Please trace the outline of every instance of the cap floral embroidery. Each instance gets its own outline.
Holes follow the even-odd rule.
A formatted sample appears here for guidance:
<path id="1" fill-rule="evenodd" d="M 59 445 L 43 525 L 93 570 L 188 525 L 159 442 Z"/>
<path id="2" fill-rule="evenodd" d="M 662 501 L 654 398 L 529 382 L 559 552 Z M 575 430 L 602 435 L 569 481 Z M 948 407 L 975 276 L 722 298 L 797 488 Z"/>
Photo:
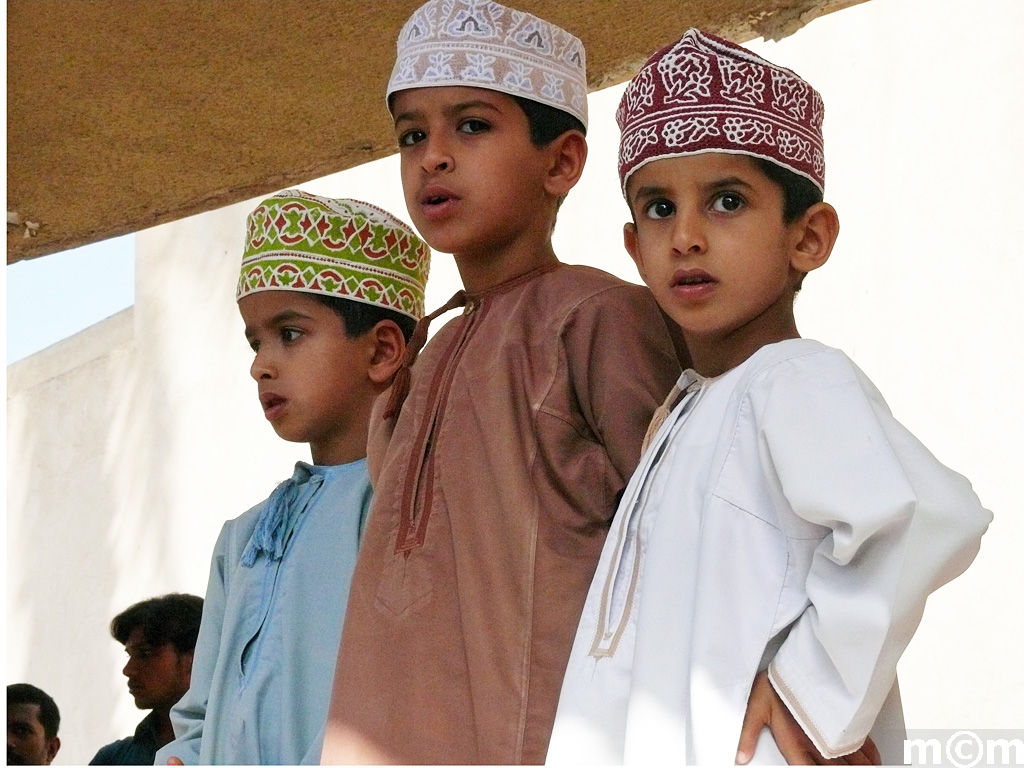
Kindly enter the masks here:
<path id="1" fill-rule="evenodd" d="M 638 168 L 655 159 L 713 151 L 741 153 L 768 159 L 812 181 L 824 192 L 823 102 L 818 92 L 792 71 L 774 64 L 733 43 L 692 28 L 678 41 L 653 55 L 626 87 L 616 115 L 621 132 L 619 155 L 619 174 L 624 194 L 629 176 Z"/>
<path id="2" fill-rule="evenodd" d="M 438 86 L 464 86 L 479 87 L 529 99 L 569 113 L 587 125 L 587 93 L 585 52 L 582 42 L 572 34 L 534 15 L 487 0 L 429 0 L 414 12 L 399 34 L 396 60 L 387 89 L 387 99 L 400 90 Z"/>

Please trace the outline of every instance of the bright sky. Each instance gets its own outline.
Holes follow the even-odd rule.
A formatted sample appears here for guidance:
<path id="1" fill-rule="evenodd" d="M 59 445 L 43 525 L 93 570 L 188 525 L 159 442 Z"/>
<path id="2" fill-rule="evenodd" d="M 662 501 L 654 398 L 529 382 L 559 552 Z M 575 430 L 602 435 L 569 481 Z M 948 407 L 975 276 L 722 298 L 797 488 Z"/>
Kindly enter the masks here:
<path id="1" fill-rule="evenodd" d="M 15 362 L 76 333 L 134 304 L 135 252 L 135 235 L 127 235 L 44 257 L 16 263 L 6 268 L 7 292 L 7 365 Z"/>

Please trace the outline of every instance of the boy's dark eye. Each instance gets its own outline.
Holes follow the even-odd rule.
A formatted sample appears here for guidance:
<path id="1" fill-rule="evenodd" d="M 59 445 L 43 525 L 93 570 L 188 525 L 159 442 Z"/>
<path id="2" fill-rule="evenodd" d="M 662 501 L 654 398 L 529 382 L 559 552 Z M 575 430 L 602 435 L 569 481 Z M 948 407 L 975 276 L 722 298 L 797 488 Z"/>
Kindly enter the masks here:
<path id="1" fill-rule="evenodd" d="M 293 328 L 285 328 L 281 330 L 281 337 L 284 342 L 289 343 L 295 341 L 302 336 L 302 332 L 300 330 Z"/>
<path id="2" fill-rule="evenodd" d="M 416 129 L 404 132 L 400 135 L 398 140 L 399 146 L 411 146 L 421 141 L 425 138 L 424 132 Z"/>
<path id="3" fill-rule="evenodd" d="M 669 201 L 662 199 L 651 201 L 645 208 L 644 213 L 649 219 L 662 219 L 667 218 L 675 213 L 675 205 Z"/>
<path id="4" fill-rule="evenodd" d="M 472 134 L 483 132 L 489 129 L 489 124 L 482 120 L 475 118 L 469 118 L 460 123 L 459 127 L 459 131 Z"/>
<path id="5" fill-rule="evenodd" d="M 734 212 L 738 210 L 744 205 L 744 201 L 742 197 L 735 193 L 726 192 L 715 198 L 713 205 L 713 209 L 720 212 Z"/>
<path id="6" fill-rule="evenodd" d="M 250 339 L 248 342 L 251 349 L 254 353 L 258 351 L 260 346 L 260 342 L 254 339 Z"/>

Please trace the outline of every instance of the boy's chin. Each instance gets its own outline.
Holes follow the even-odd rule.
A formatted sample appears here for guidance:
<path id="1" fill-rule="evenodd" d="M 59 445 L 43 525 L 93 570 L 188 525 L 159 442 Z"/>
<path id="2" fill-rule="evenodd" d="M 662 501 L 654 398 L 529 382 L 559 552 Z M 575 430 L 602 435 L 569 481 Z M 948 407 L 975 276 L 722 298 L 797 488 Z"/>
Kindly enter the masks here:
<path id="1" fill-rule="evenodd" d="M 417 231 L 422 239 L 430 248 L 432 253 L 451 254 L 455 253 L 459 248 L 459 240 L 447 234 L 435 225 L 433 226 L 428 222 L 418 222 L 414 221 Z"/>
<path id="2" fill-rule="evenodd" d="M 291 443 L 309 443 L 309 437 L 302 433 L 298 433 L 293 430 L 289 430 L 286 426 L 279 426 L 273 425 L 274 431 L 278 438 Z"/>

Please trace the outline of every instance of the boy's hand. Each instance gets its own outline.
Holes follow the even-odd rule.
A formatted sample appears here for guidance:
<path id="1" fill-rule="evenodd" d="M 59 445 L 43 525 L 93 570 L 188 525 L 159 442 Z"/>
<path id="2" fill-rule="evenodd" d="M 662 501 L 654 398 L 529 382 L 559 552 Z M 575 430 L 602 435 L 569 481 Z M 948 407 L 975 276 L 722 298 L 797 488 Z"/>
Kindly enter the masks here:
<path id="1" fill-rule="evenodd" d="M 872 740 L 868 738 L 859 750 L 835 759 L 827 759 L 822 756 L 792 715 L 769 681 L 767 672 L 761 672 L 755 678 L 744 717 L 736 759 L 737 764 L 743 765 L 751 760 L 762 728 L 767 725 L 780 751 L 789 764 L 804 765 L 880 765 L 880 755 Z"/>
<path id="2" fill-rule="evenodd" d="M 166 762 L 167 765 L 173 765 L 177 766 L 180 765 L 184 765 L 181 759 L 175 756 L 169 756 Z"/>

